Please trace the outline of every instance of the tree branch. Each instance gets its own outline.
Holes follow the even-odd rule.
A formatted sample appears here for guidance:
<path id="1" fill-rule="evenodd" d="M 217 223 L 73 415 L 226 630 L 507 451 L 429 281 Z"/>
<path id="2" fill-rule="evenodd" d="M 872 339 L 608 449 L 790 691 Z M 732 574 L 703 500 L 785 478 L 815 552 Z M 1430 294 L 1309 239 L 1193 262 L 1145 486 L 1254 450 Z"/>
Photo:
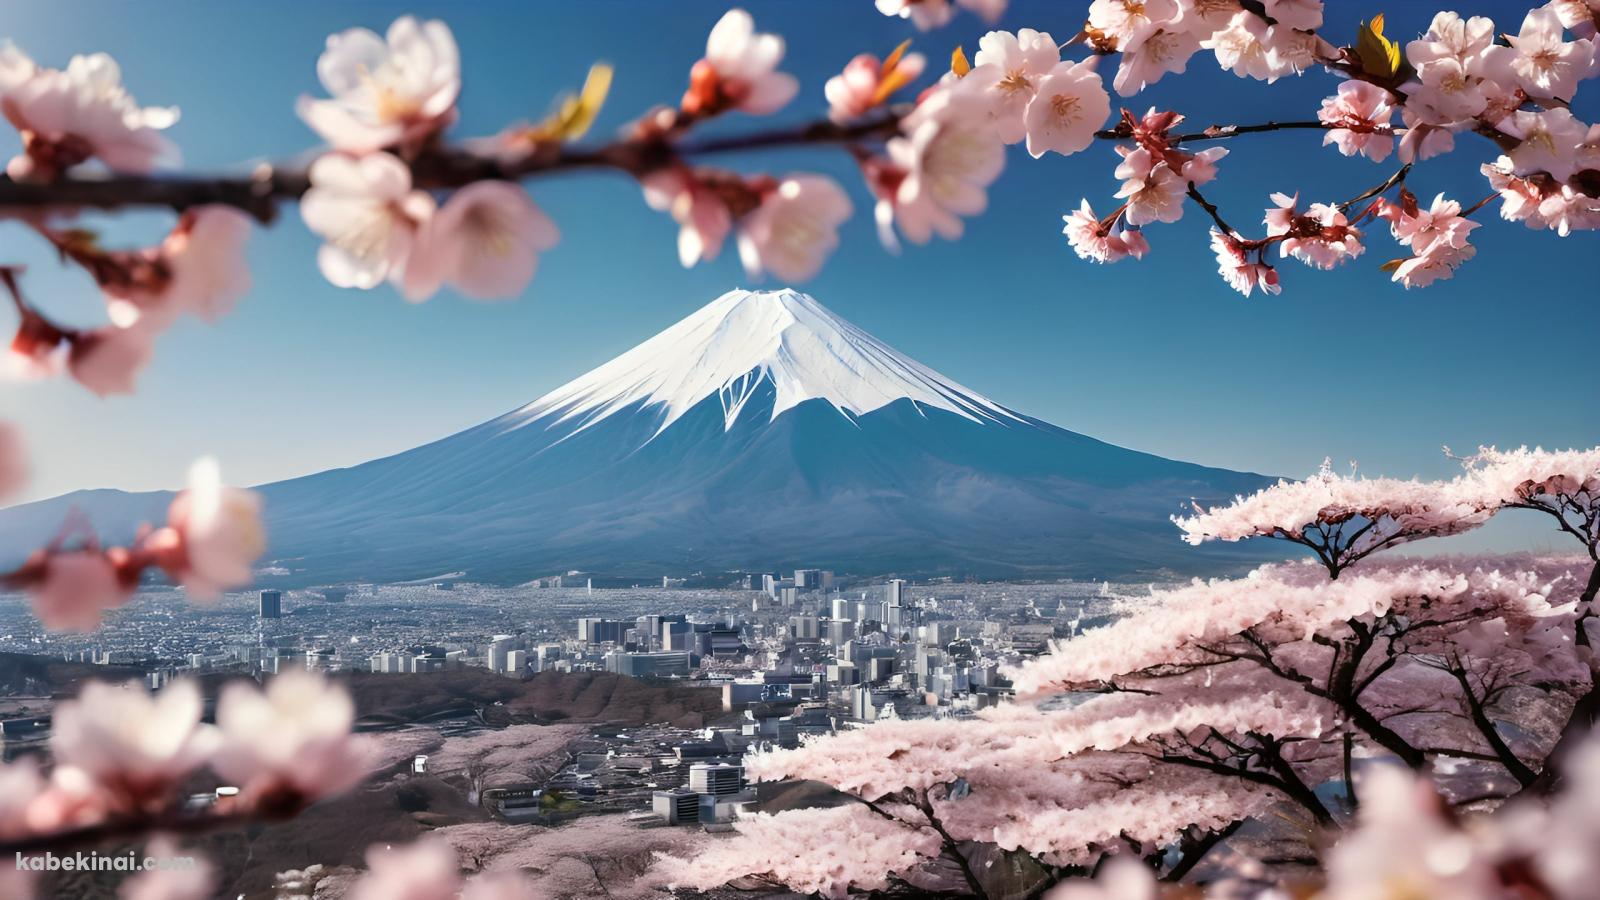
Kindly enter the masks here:
<path id="1" fill-rule="evenodd" d="M 844 144 L 893 135 L 906 108 L 898 106 L 877 117 L 842 126 L 825 119 L 798 127 L 772 130 L 731 137 L 678 143 L 665 133 L 631 137 L 589 149 L 550 144 L 539 145 L 525 156 L 509 160 L 452 147 L 428 148 L 411 162 L 415 186 L 424 189 L 449 189 L 484 180 L 515 181 L 572 171 L 612 169 L 637 177 L 666 166 L 675 160 L 789 146 Z M 280 203 L 296 201 L 311 187 L 306 168 L 263 164 L 247 175 L 225 176 L 187 175 L 155 175 L 71 176 L 49 183 L 22 183 L 0 175 L 0 208 L 91 207 L 101 209 L 153 207 L 181 210 L 200 205 L 219 204 L 238 208 L 265 224 L 275 219 Z"/>

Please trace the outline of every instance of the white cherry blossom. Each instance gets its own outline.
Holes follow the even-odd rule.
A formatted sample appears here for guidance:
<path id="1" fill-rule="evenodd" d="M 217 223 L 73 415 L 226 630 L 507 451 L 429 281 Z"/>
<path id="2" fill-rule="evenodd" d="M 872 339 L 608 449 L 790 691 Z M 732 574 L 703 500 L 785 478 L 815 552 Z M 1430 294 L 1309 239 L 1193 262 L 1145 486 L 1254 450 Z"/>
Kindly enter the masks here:
<path id="1" fill-rule="evenodd" d="M 885 147 L 890 161 L 899 168 L 900 179 L 885 207 L 880 200 L 880 225 L 887 214 L 910 242 L 925 244 L 935 232 L 952 241 L 964 232 L 961 217 L 981 214 L 987 207 L 987 187 L 998 177 L 1004 166 L 1005 149 L 989 124 L 986 100 L 964 84 L 964 80 L 940 87 L 903 122 L 904 134 L 890 139 Z"/>
<path id="2" fill-rule="evenodd" d="M 223 738 L 212 763 L 217 773 L 240 787 L 242 801 L 268 811 L 295 811 L 309 802 L 348 790 L 367 775 L 371 751 L 366 740 L 351 733 L 355 712 L 353 701 L 343 688 L 306 671 L 291 671 L 276 676 L 260 691 L 252 684 L 234 681 L 224 686 L 217 703 L 216 722 Z"/>
<path id="3" fill-rule="evenodd" d="M 6 169 L 13 179 L 51 181 L 69 168 L 94 157 L 114 172 L 141 174 L 178 162 L 178 150 L 161 132 L 178 121 L 177 108 L 141 107 L 122 85 L 120 66 L 104 53 L 74 56 L 64 70 L 38 67 L 14 48 L 8 48 L 0 79 L 5 116 L 23 135 L 23 152 L 12 159 Z"/>
<path id="4" fill-rule="evenodd" d="M 103 792 L 112 808 L 123 812 L 160 810 L 173 801 L 172 793 L 185 778 L 207 762 L 217 743 L 212 727 L 201 723 L 202 699 L 197 682 L 180 679 L 153 695 L 137 682 L 117 686 L 103 682 L 87 682 L 75 699 L 61 703 L 54 713 L 51 746 L 58 766 L 81 771 Z"/>
<path id="5" fill-rule="evenodd" d="M 1548 6 L 1529 11 L 1518 35 L 1506 35 L 1511 50 L 1497 55 L 1487 74 L 1500 76 L 1498 80 L 1505 81 L 1506 70 L 1526 92 L 1535 97 L 1551 97 L 1564 100 L 1570 99 L 1576 90 L 1578 82 L 1594 74 L 1595 48 L 1590 39 L 1566 40 L 1560 18 Z"/>
<path id="6" fill-rule="evenodd" d="M 779 35 L 756 32 L 753 18 L 741 8 L 726 13 L 714 26 L 708 37 L 705 56 L 691 70 L 691 85 L 682 102 L 683 110 L 692 115 L 715 114 L 728 108 L 759 115 L 775 112 L 790 102 L 799 90 L 798 80 L 792 75 L 775 70 L 785 54 L 785 42 Z"/>
<path id="7" fill-rule="evenodd" d="M 992 31 L 981 38 L 973 62 L 973 68 L 963 80 L 965 87 L 980 89 L 990 106 L 990 114 L 1000 139 L 1008 144 L 1020 142 L 1026 137 L 1025 115 L 1030 102 L 1037 93 L 1039 83 L 1061 63 L 1060 51 L 1054 38 L 1048 33 L 1025 28 L 1016 32 Z"/>
<path id="8" fill-rule="evenodd" d="M 760 205 L 738 223 L 738 250 L 746 271 L 753 278 L 767 271 L 787 282 L 804 281 L 814 276 L 839 243 L 838 228 L 852 214 L 852 204 L 843 189 L 831 179 L 820 175 L 796 174 L 784 178 L 763 199 Z"/>
<path id="9" fill-rule="evenodd" d="M 152 534 L 144 544 L 174 581 L 183 585 L 191 599 L 213 600 L 226 590 L 246 585 L 253 579 L 252 566 L 266 548 L 266 536 L 261 520 L 261 498 L 255 492 L 223 484 L 217 460 L 208 456 L 191 465 L 187 487 L 174 498 L 168 512 L 168 525 Z"/>
<path id="10" fill-rule="evenodd" d="M 370 289 L 386 280 L 401 280 L 419 228 L 435 211 L 435 202 L 426 192 L 413 190 L 410 169 L 396 157 L 387 153 L 372 153 L 357 159 L 336 152 L 319 157 L 309 171 L 311 186 L 301 201 L 301 214 L 308 228 L 326 240 L 318 255 L 319 268 L 328 280 L 338 287 Z"/>
<path id="11" fill-rule="evenodd" d="M 1067 155 L 1081 151 L 1093 143 L 1095 133 L 1105 122 L 1110 113 L 1110 102 L 1100 77 L 1091 62 L 1060 65 L 1039 82 L 1035 95 L 1026 108 L 1025 119 L 1028 152 L 1036 159 L 1051 151 Z"/>
<path id="12" fill-rule="evenodd" d="M 354 28 L 330 36 L 317 64 L 318 77 L 331 97 L 323 100 L 302 95 L 296 106 L 300 117 L 336 150 L 363 153 L 422 140 L 450 124 L 461 85 L 459 51 L 449 28 L 439 20 L 420 21 L 408 15 L 394 21 L 383 38 L 367 28 Z"/>
<path id="13" fill-rule="evenodd" d="M 556 226 L 520 186 L 505 181 L 479 181 L 457 190 L 420 228 L 402 280 L 402 295 L 414 302 L 426 299 L 447 283 L 467 297 L 480 300 L 513 298 L 525 290 L 535 274 L 540 254 L 553 248 L 560 237 Z"/>

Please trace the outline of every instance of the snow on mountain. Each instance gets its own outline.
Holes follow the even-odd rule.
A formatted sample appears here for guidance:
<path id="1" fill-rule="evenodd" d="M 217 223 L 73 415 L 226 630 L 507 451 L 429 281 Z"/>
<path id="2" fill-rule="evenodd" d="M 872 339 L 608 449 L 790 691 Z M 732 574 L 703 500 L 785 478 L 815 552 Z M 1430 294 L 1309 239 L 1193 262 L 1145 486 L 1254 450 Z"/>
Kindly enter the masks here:
<path id="1" fill-rule="evenodd" d="M 779 570 L 812 564 L 858 574 L 917 573 L 1113 578 L 1215 573 L 1277 552 L 1247 545 L 1188 547 L 1168 520 L 1193 497 L 1210 504 L 1265 485 L 1263 476 L 1191 465 L 1111 445 L 1013 411 L 904 356 L 801 293 L 733 291 L 593 371 L 523 407 L 460 433 L 386 458 L 262 486 L 270 544 L 261 583 L 289 586 L 354 580 L 396 582 L 461 570 L 469 580 L 509 583 L 574 569 L 656 580 L 664 573 Z M 93 491 L 0 510 L 0 565 L 19 562 L 78 508 L 108 541 L 127 540 L 142 521 L 160 518 L 170 494 Z"/>
<path id="2" fill-rule="evenodd" d="M 954 413 L 968 420 L 1023 423 L 1023 419 L 996 403 L 901 354 L 839 317 L 806 294 L 787 289 L 773 292 L 733 290 L 612 361 L 538 399 L 506 418 L 508 427 L 519 427 L 555 414 L 555 425 L 575 424 L 568 437 L 622 411 L 639 405 L 661 409 L 658 436 L 703 400 L 716 394 L 723 412 L 725 430 L 730 430 L 764 380 L 777 391 L 770 415 L 772 420 L 808 399 L 825 400 L 843 415 L 858 417 L 901 399 Z"/>

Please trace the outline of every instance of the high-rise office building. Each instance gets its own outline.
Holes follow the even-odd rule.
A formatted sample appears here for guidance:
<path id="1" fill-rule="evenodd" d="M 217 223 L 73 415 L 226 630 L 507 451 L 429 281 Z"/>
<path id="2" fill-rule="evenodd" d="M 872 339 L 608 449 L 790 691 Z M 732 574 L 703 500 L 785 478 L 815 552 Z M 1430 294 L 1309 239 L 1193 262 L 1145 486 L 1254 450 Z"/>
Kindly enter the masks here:
<path id="1" fill-rule="evenodd" d="M 508 656 L 515 644 L 515 637 L 510 635 L 496 635 L 491 641 L 488 648 L 486 663 L 491 672 L 503 672 L 507 670 L 507 662 Z"/>
<path id="2" fill-rule="evenodd" d="M 277 590 L 261 590 L 259 596 L 259 616 L 263 619 L 277 619 L 281 617 L 281 592 Z"/>

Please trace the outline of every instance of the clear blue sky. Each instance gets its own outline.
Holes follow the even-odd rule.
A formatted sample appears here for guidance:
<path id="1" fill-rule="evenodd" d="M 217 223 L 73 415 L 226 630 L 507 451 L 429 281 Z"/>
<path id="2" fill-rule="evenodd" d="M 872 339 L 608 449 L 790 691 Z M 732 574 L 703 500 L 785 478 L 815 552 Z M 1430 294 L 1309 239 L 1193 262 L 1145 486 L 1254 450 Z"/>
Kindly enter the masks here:
<path id="1" fill-rule="evenodd" d="M 867 199 L 843 154 L 775 152 L 722 162 L 743 169 L 830 171 L 853 191 L 859 207 L 838 254 L 806 291 L 899 349 L 1012 407 L 1114 443 L 1213 465 L 1302 476 L 1328 454 L 1383 475 L 1447 474 L 1440 444 L 1594 445 L 1600 438 L 1600 406 L 1589 353 L 1598 315 L 1592 278 L 1600 242 L 1591 232 L 1563 240 L 1493 219 L 1480 232 L 1481 253 L 1453 281 L 1408 294 L 1376 269 L 1393 247 L 1380 237 L 1365 258 L 1330 275 L 1285 262 L 1282 297 L 1241 299 L 1216 277 L 1201 214 L 1149 230 L 1154 257 L 1101 268 L 1076 259 L 1060 234 L 1061 216 L 1086 195 L 1104 212 L 1113 205 L 1112 147 L 1102 144 L 1074 157 L 1033 161 L 1015 147 L 985 216 L 970 223 L 967 238 L 887 256 L 874 241 Z M 230 480 L 250 484 L 358 462 L 445 435 L 520 405 L 635 344 L 733 286 L 749 286 L 731 250 L 715 263 L 686 272 L 676 264 L 673 223 L 645 206 L 636 185 L 617 175 L 580 175 L 534 183 L 533 194 L 559 224 L 563 237 L 524 298 L 507 304 L 476 304 L 448 294 L 412 307 L 391 291 L 343 292 L 323 282 L 314 265 L 315 243 L 293 209 L 252 243 L 256 291 L 216 328 L 186 321 L 163 339 L 137 396 L 98 400 L 70 383 L 0 387 L 0 414 L 25 426 L 37 468 L 30 498 L 96 485 L 138 489 L 177 485 L 193 456 L 215 452 Z M 724 4 L 696 2 L 127 2 L 59 0 L 10 5 L 2 32 L 44 63 L 62 66 L 72 52 L 109 51 L 141 102 L 180 105 L 184 118 L 172 131 L 192 169 L 244 168 L 252 159 L 293 157 L 315 141 L 292 112 L 297 94 L 318 91 L 314 64 L 327 33 L 360 24 L 380 31 L 405 11 L 447 20 L 461 45 L 465 82 L 459 135 L 490 134 L 512 118 L 537 117 L 598 58 L 617 64 L 616 86 L 593 137 L 604 137 L 652 103 L 674 101 Z M 721 130 L 763 128 L 820 114 L 823 81 L 858 51 L 884 52 L 907 36 L 937 64 L 957 42 L 972 50 L 985 27 L 968 15 L 929 36 L 876 13 L 869 0 L 751 0 L 758 26 L 787 36 L 786 68 L 802 79 L 800 98 L 777 118 L 729 120 Z M 1286 132 L 1233 141 L 1212 195 L 1235 224 L 1256 226 L 1270 191 L 1298 191 L 1309 200 L 1345 200 L 1393 169 L 1318 147 L 1319 135 Z M 1179 108 L 1196 124 L 1310 117 L 1336 82 L 1320 71 L 1271 86 L 1223 75 L 1203 53 L 1185 78 L 1167 79 L 1134 102 Z M 0 225 L 5 259 L 29 263 L 25 284 L 36 300 L 67 321 L 94 323 L 102 306 L 85 277 L 62 270 L 16 226 Z M 1419 195 L 1443 190 L 1471 203 L 1486 191 L 1477 169 L 1486 147 L 1468 135 L 1454 155 L 1425 164 L 1412 180 Z M 1045 28 L 1065 40 L 1081 21 L 1087 0 L 1022 0 L 1000 25 Z M 1390 34 L 1405 40 L 1424 30 L 1434 3 L 1389 2 Z M 1514 31 L 1527 4 L 1473 0 L 1452 5 Z M 1369 7 L 1333 0 L 1325 34 L 1345 43 Z M 110 232 L 129 241 L 154 239 L 168 219 L 152 214 L 118 220 Z M 1588 82 L 1578 113 L 1591 120 L 1600 83 Z"/>

